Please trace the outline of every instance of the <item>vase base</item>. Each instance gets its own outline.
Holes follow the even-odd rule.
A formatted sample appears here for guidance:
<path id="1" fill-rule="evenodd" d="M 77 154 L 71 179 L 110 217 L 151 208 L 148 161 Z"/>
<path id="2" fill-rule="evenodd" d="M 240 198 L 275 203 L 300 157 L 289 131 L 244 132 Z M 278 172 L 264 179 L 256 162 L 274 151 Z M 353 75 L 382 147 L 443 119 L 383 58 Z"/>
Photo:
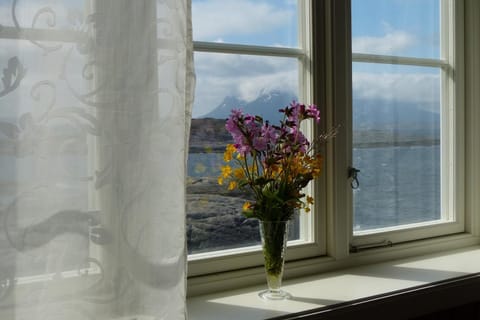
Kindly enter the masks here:
<path id="1" fill-rule="evenodd" d="M 265 300 L 284 300 L 292 298 L 291 294 L 288 293 L 288 292 L 281 290 L 268 290 L 268 289 L 263 291 L 258 294 L 259 297 Z"/>

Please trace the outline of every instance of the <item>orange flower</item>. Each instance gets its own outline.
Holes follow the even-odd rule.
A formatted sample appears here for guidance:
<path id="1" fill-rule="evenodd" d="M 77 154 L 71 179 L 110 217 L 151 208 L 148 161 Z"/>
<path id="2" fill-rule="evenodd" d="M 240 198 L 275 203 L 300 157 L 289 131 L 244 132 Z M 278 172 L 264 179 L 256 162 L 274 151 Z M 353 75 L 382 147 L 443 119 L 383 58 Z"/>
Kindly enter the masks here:
<path id="1" fill-rule="evenodd" d="M 251 209 L 252 204 L 248 201 L 247 201 L 243 204 L 242 209 L 243 211 L 247 211 Z"/>
<path id="2" fill-rule="evenodd" d="M 245 178 L 245 174 L 243 169 L 241 168 L 235 168 L 233 172 L 233 176 L 237 179 L 243 179 Z"/>
<path id="3" fill-rule="evenodd" d="M 314 202 L 314 198 L 310 196 L 307 195 L 306 200 L 308 204 L 312 205 Z"/>

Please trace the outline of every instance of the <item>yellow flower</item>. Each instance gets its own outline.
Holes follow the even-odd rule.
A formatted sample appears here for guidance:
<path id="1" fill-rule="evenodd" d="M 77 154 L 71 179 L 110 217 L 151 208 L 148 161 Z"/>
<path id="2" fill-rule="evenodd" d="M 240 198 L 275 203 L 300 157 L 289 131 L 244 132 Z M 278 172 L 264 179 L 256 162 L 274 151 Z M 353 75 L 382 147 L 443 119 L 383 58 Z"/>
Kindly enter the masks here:
<path id="1" fill-rule="evenodd" d="M 231 161 L 233 157 L 233 153 L 237 150 L 236 149 L 233 144 L 228 144 L 224 153 L 224 161 L 227 162 Z"/>
<path id="2" fill-rule="evenodd" d="M 236 188 L 237 184 L 236 181 L 230 181 L 228 186 L 228 190 L 232 190 Z"/>
<path id="3" fill-rule="evenodd" d="M 226 178 L 230 176 L 232 172 L 232 168 L 230 166 L 226 165 L 225 166 L 221 166 L 221 176 L 224 178 Z"/>
<path id="4" fill-rule="evenodd" d="M 243 179 L 245 176 L 245 174 L 242 168 L 236 168 L 233 172 L 234 177 L 238 179 Z"/>
<path id="5" fill-rule="evenodd" d="M 276 179 L 282 173 L 282 169 L 281 166 L 274 164 L 272 165 L 270 165 L 265 172 L 265 176 L 268 178 Z"/>
<path id="6" fill-rule="evenodd" d="M 246 201 L 243 205 L 242 209 L 243 211 L 247 211 L 250 210 L 251 206 L 251 203 L 248 201 Z"/>
<path id="7" fill-rule="evenodd" d="M 219 176 L 221 177 L 218 177 L 217 181 L 219 185 L 223 185 L 223 177 Z"/>

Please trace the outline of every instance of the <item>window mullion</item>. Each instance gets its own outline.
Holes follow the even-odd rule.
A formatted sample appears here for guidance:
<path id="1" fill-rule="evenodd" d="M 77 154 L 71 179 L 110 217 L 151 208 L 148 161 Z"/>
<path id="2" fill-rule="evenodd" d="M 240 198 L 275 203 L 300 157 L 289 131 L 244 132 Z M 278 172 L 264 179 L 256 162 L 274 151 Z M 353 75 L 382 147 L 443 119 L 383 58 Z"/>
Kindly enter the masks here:
<path id="1" fill-rule="evenodd" d="M 352 53 L 352 62 L 358 62 L 373 63 L 384 64 L 403 65 L 414 66 L 433 67 L 450 68 L 449 60 L 439 59 L 434 59 L 422 58 L 399 56 L 382 55 L 370 54 L 356 53 Z"/>
<path id="2" fill-rule="evenodd" d="M 87 41 L 88 36 L 85 32 L 68 30 L 39 29 L 29 28 L 20 28 L 8 26 L 4 26 L 0 25 L 0 39 L 28 40 L 33 41 L 44 41 L 61 42 L 65 42 L 69 43 L 74 42 L 82 43 Z"/>
<path id="3" fill-rule="evenodd" d="M 338 259 L 346 258 L 349 254 L 349 243 L 352 236 L 353 205 L 352 192 L 347 179 L 347 168 L 352 165 L 352 92 L 351 43 L 351 0 L 340 1 L 332 0 L 326 2 L 326 11 L 332 16 L 328 32 L 332 36 L 328 38 L 330 50 L 326 63 L 332 65 L 327 81 L 328 90 L 327 94 L 331 112 L 329 122 L 332 126 L 339 127 L 340 131 L 333 141 L 333 148 L 328 158 L 332 177 L 328 182 L 328 202 L 332 204 L 328 209 L 327 228 L 327 250 L 330 255 Z"/>
<path id="4" fill-rule="evenodd" d="M 241 54 L 254 55 L 270 56 L 287 57 L 300 57 L 304 55 L 304 51 L 298 48 L 276 47 L 263 46 L 249 45 L 235 44 L 223 43 L 212 42 L 194 41 L 194 51 L 200 52 L 221 53 Z"/>

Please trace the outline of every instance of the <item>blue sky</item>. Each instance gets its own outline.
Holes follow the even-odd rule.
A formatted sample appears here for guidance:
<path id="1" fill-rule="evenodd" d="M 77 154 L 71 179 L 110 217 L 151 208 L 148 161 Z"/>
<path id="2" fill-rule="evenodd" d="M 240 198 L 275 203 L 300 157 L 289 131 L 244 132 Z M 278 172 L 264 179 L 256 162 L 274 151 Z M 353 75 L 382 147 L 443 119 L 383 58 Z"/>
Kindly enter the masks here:
<path id="1" fill-rule="evenodd" d="M 401 55 L 426 58 L 439 58 L 439 0 L 352 0 L 352 44 L 354 52 L 390 55 Z M 192 0 L 194 40 L 297 47 L 297 0 Z M 295 62 L 288 59 L 259 59 L 255 57 L 196 54 L 197 79 L 196 102 L 194 108 L 194 116 L 200 116 L 218 105 L 224 96 L 233 95 L 250 101 L 265 89 L 285 89 L 293 91 L 298 89 L 292 84 L 296 79 L 298 70 Z M 382 97 L 385 93 L 385 85 L 389 84 L 395 87 L 391 94 L 411 98 L 425 99 L 425 89 L 432 93 L 432 87 L 438 86 L 439 75 L 437 70 L 426 68 L 392 67 L 384 65 L 372 67 L 366 64 L 355 64 L 353 69 L 354 73 L 354 95 L 366 95 L 373 98 Z M 221 76 L 211 69 L 226 68 Z M 254 65 L 262 65 L 261 69 L 255 69 Z M 429 95 L 430 100 L 439 98 Z"/>
<path id="2" fill-rule="evenodd" d="M 192 0 L 192 11 L 194 31 L 194 39 L 197 40 L 223 42 L 247 44 L 266 45 L 297 46 L 297 6 L 296 1 L 286 0 Z"/>
<path id="3" fill-rule="evenodd" d="M 353 45 L 358 44 L 356 49 L 354 45 L 354 51 L 358 52 L 403 55 L 427 58 L 439 58 L 439 0 L 352 0 L 352 29 Z M 382 46 L 378 43 L 378 47 L 368 49 L 359 43 L 367 38 L 381 40 L 387 46 Z M 382 48 L 388 47 L 388 41 L 397 50 L 382 52 Z"/>
<path id="4" fill-rule="evenodd" d="M 439 57 L 439 0 L 352 0 L 352 44 L 355 52 L 435 58 Z M 297 15 L 297 0 L 192 0 L 194 40 L 277 46 L 297 47 Z M 200 116 L 207 113 L 220 104 L 225 96 L 232 95 L 245 100 L 252 100 L 265 91 L 281 89 L 297 93 L 298 65 L 296 59 L 199 53 L 195 55 L 197 78 L 195 102 L 193 116 Z M 353 69 L 354 73 L 353 86 L 355 95 L 376 98 L 384 96 L 388 85 L 395 86 L 392 94 L 413 99 L 439 99 L 433 95 L 427 96 L 423 93 L 438 85 L 439 74 L 437 70 L 425 68 L 393 67 L 385 65 L 375 66 L 364 64 L 355 64 Z M 23 24 L 31 23 L 31 17 L 41 6 L 53 5 L 58 15 L 57 24 L 62 25 L 67 14 L 65 5 L 69 8 L 82 9 L 83 0 L 37 0 L 33 1 L 18 1 L 18 19 Z M 11 10 L 12 0 L 0 0 L 0 24 L 12 25 Z M 0 46 L 0 53 L 8 49 Z"/>

